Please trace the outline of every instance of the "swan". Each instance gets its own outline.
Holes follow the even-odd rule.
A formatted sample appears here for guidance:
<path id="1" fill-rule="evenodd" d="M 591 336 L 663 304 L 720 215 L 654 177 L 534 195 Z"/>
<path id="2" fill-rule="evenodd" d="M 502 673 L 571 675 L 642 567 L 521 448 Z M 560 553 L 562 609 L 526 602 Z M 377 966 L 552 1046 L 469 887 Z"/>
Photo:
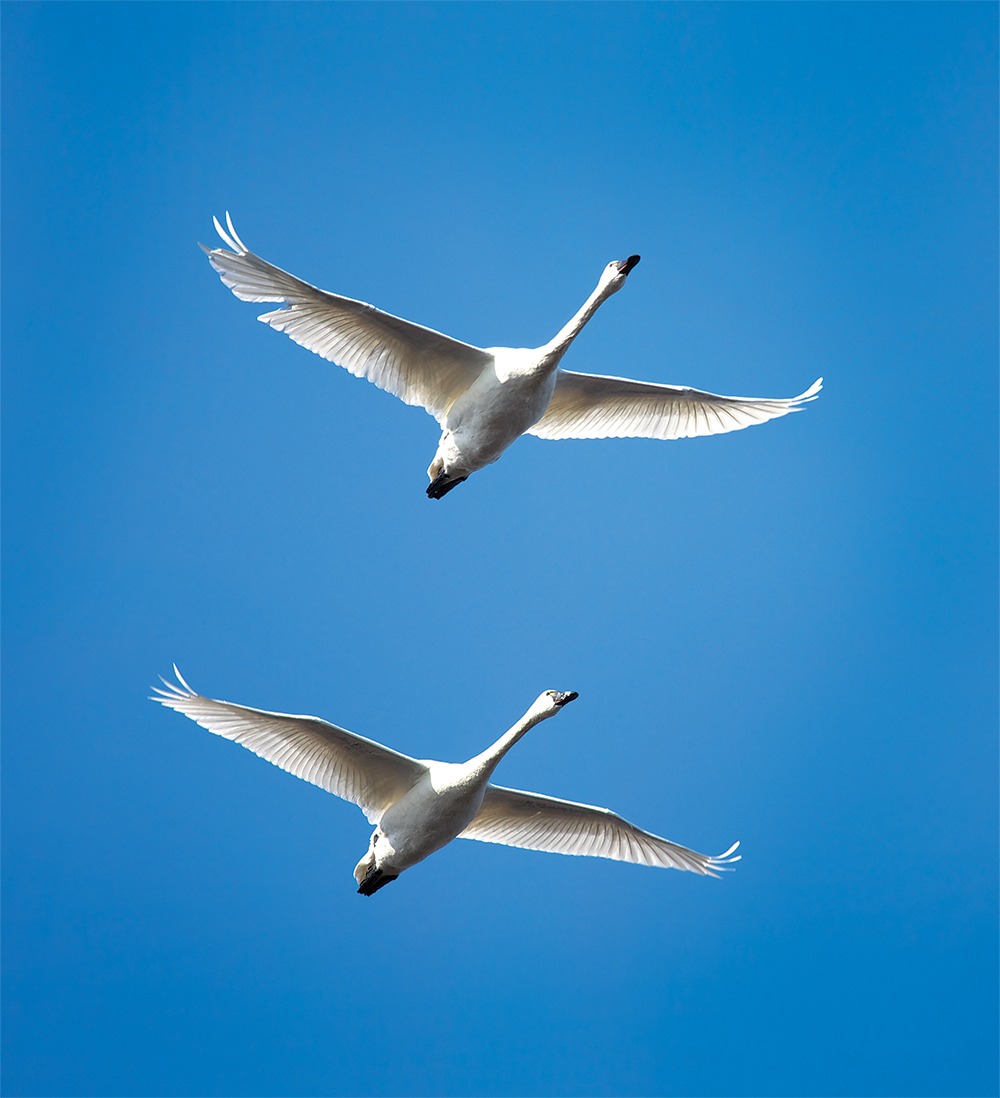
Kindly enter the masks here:
<path id="1" fill-rule="evenodd" d="M 227 212 L 228 233 L 214 217 L 216 232 L 232 251 L 200 245 L 224 284 L 242 301 L 283 303 L 287 306 L 257 317 L 297 343 L 434 416 L 441 426 L 440 444 L 428 470 L 427 496 L 437 499 L 498 458 L 523 433 L 546 439 L 627 437 L 671 439 L 729 432 L 790 413 L 817 397 L 823 378 L 797 397 L 782 399 L 728 397 L 683 387 L 563 371 L 558 363 L 600 304 L 623 287 L 639 256 L 607 264 L 596 288 L 577 313 L 548 344 L 538 348 L 478 348 L 377 309 L 368 304 L 320 290 L 258 257 L 242 243 Z"/>
<path id="2" fill-rule="evenodd" d="M 150 699 L 180 712 L 213 733 L 234 741 L 288 772 L 358 805 L 375 827 L 367 852 L 354 869 L 359 894 L 369 896 L 457 837 L 563 854 L 596 856 L 650 866 L 670 867 L 712 876 L 740 859 L 737 842 L 719 857 L 706 856 L 640 829 L 607 809 L 492 785 L 488 782 L 499 761 L 532 727 L 557 713 L 579 694 L 547 689 L 518 721 L 488 749 L 462 764 L 415 759 L 314 717 L 274 713 L 197 695 L 173 665 L 177 683 L 161 678 L 165 689 L 157 687 Z"/>

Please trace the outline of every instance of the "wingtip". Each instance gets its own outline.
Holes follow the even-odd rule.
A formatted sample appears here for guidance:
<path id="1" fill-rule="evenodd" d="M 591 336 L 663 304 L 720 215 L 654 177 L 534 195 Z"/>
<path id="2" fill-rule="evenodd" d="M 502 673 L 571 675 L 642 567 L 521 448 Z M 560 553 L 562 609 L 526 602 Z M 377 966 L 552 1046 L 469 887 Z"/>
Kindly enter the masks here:
<path id="1" fill-rule="evenodd" d="M 166 689 L 162 689 L 158 687 L 151 687 L 155 693 L 149 696 L 149 700 L 156 701 L 168 705 L 172 702 L 184 697 L 195 697 L 198 695 L 188 684 L 179 671 L 176 664 L 173 664 L 173 670 L 178 682 L 172 682 L 163 676 L 158 676 Z"/>
<path id="2" fill-rule="evenodd" d="M 233 226 L 229 212 L 227 210 L 226 215 L 226 221 L 228 228 L 228 232 L 222 226 L 218 218 L 213 215 L 213 220 L 214 226 L 218 234 L 227 246 L 231 248 L 236 255 L 244 255 L 249 251 L 240 239 Z"/>
<path id="3" fill-rule="evenodd" d="M 739 839 L 723 853 L 710 859 L 708 871 L 712 876 L 718 876 L 718 873 L 712 871 L 730 871 L 734 869 L 734 864 L 742 859 L 742 855 L 734 853 L 740 845 Z"/>
<path id="4" fill-rule="evenodd" d="M 819 377 L 805 392 L 795 399 L 798 403 L 812 400 L 816 398 L 823 387 L 823 377 Z"/>
<path id="5" fill-rule="evenodd" d="M 185 680 L 181 674 L 175 662 L 173 668 L 174 673 L 178 681 L 189 693 L 193 695 L 196 693 Z"/>

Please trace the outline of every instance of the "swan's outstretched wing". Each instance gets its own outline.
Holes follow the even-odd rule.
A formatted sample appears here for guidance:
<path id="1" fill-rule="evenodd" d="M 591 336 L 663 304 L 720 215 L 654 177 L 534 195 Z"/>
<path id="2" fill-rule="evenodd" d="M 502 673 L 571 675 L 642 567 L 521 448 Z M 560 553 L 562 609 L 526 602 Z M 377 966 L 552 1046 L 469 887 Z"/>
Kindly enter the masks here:
<path id="1" fill-rule="evenodd" d="M 822 377 L 800 396 L 788 399 L 728 397 L 688 388 L 635 381 L 622 378 L 574 373 L 559 369 L 553 397 L 545 414 L 527 433 L 546 439 L 632 437 L 671 439 L 717 434 L 741 429 L 798 410 L 807 402 L 815 399 L 822 385 Z"/>
<path id="2" fill-rule="evenodd" d="M 426 771 L 426 767 L 416 760 L 314 717 L 273 713 L 200 696 L 189 687 L 175 666 L 179 686 L 163 679 L 166 689 L 155 688 L 157 696 L 150 698 L 182 713 L 209 731 L 238 743 L 286 771 L 360 806 L 372 823 L 378 823 L 384 811 L 411 788 Z"/>
<path id="3" fill-rule="evenodd" d="M 561 854 L 597 856 L 650 866 L 675 868 L 717 877 L 715 870 L 727 868 L 742 856 L 733 854 L 739 842 L 717 857 L 706 856 L 640 829 L 606 809 L 492 785 L 487 787 L 482 806 L 477 816 L 459 837 Z"/>
<path id="4" fill-rule="evenodd" d="M 485 351 L 376 309 L 368 304 L 320 290 L 254 255 L 240 240 L 227 213 L 228 234 L 214 218 L 217 233 L 232 250 L 203 248 L 224 283 L 239 299 L 252 302 L 285 302 L 288 307 L 261 315 L 258 319 L 287 334 L 299 344 L 402 399 L 405 403 L 421 406 L 440 420 L 456 397 L 466 390 L 493 357 Z"/>

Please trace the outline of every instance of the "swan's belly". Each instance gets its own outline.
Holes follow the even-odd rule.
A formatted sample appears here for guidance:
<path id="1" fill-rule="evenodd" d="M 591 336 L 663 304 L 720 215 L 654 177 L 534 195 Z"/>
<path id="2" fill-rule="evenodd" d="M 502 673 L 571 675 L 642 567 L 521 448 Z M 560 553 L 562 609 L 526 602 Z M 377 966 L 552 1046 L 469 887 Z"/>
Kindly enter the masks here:
<path id="1" fill-rule="evenodd" d="M 408 793 L 385 812 L 379 823 L 380 838 L 376 846 L 376 855 L 379 867 L 385 870 L 399 872 L 419 862 L 454 839 L 471 823 L 481 806 L 485 784 L 473 786 L 463 784 L 436 790 L 428 779 L 424 779 Z"/>
<path id="2" fill-rule="evenodd" d="M 496 371 L 486 371 L 452 406 L 443 425 L 442 449 L 448 448 L 447 467 L 469 473 L 496 461 L 512 442 L 537 422 L 544 414 L 552 397 L 555 384 L 555 370 L 543 373 L 527 372 L 498 377 Z"/>

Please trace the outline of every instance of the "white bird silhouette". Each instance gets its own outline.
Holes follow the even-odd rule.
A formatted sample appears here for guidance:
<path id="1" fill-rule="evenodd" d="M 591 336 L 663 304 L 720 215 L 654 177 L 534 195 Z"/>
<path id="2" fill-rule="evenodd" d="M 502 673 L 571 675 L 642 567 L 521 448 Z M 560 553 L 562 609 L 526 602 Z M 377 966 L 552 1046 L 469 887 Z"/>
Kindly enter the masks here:
<path id="1" fill-rule="evenodd" d="M 719 857 L 706 856 L 640 829 L 609 810 L 488 784 L 493 771 L 508 750 L 534 725 L 550 717 L 579 695 L 574 692 L 544 691 L 522 718 L 490 747 L 464 764 L 417 760 L 314 717 L 274 713 L 198 696 L 173 666 L 178 684 L 162 679 L 166 689 L 157 688 L 153 700 L 180 712 L 211 732 L 236 742 L 283 769 L 361 807 L 374 829 L 367 852 L 353 871 L 362 895 L 370 895 L 457 837 L 563 854 L 598 856 L 650 866 L 677 868 L 711 876 L 740 859 L 737 842 Z"/>
<path id="2" fill-rule="evenodd" d="M 437 419 L 443 432 L 429 470 L 428 497 L 439 498 L 480 469 L 495 461 L 524 432 L 546 439 L 628 437 L 672 439 L 730 432 L 796 411 L 816 397 L 822 385 L 822 377 L 798 397 L 783 399 L 730 397 L 682 387 L 564 371 L 558 365 L 565 352 L 605 299 L 622 288 L 639 255 L 607 264 L 591 297 L 550 343 L 536 349 L 479 348 L 376 309 L 371 305 L 318 289 L 256 256 L 240 240 L 227 213 L 228 234 L 215 217 L 215 229 L 232 251 L 202 247 L 224 284 L 242 301 L 283 302 L 288 306 L 257 317 L 301 345 L 411 404 L 421 406 Z"/>

